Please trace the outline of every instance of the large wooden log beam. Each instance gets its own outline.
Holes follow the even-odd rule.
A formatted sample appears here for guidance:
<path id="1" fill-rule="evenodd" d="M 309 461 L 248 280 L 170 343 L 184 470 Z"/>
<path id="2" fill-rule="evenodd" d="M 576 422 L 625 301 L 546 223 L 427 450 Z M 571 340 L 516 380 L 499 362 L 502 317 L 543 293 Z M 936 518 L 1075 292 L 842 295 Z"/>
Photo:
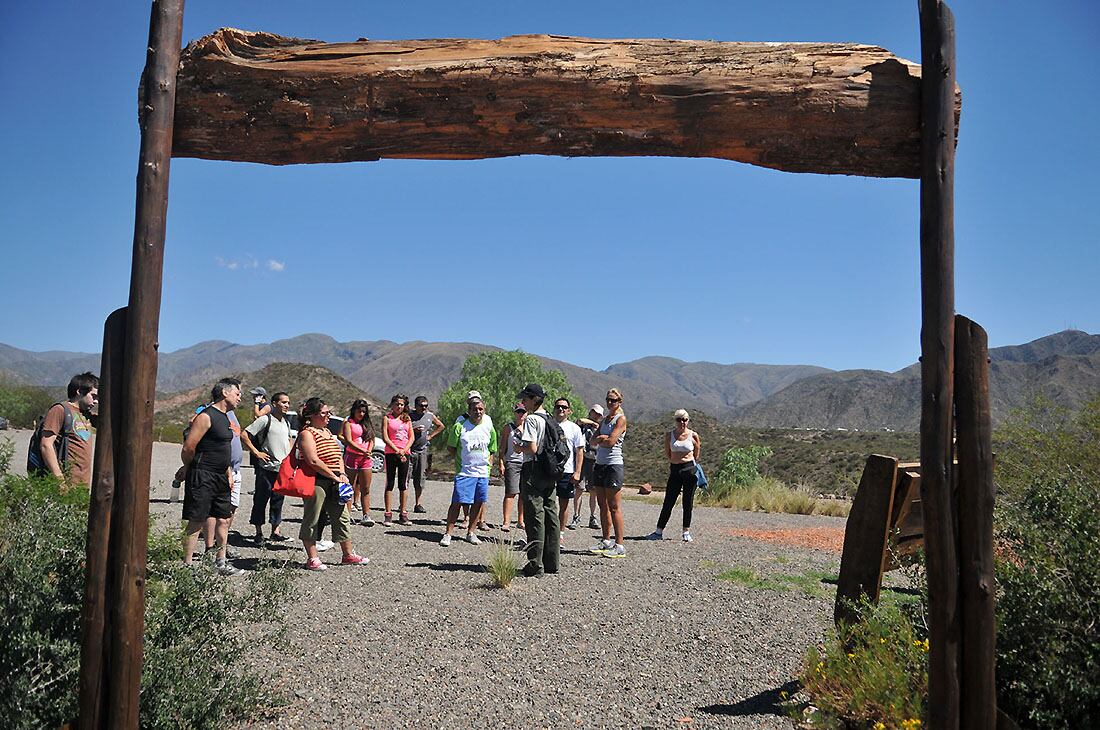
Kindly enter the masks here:
<path id="1" fill-rule="evenodd" d="M 176 96 L 174 156 L 281 164 L 360 161 L 384 158 L 473 159 L 516 155 L 717 157 L 786 171 L 917 178 L 920 173 L 920 67 L 867 44 L 747 43 L 664 40 L 607 40 L 537 35 L 488 40 L 453 39 L 327 43 L 223 28 L 188 45 L 182 55 Z"/>

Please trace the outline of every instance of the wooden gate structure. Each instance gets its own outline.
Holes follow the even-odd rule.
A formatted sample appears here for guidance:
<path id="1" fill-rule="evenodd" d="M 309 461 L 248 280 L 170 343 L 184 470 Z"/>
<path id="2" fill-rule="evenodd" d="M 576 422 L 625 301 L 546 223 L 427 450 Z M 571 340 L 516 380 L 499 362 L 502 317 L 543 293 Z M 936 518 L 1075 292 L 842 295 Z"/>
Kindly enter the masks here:
<path id="1" fill-rule="evenodd" d="M 954 16 L 942 0 L 919 0 L 922 67 L 902 61 L 879 48 L 846 44 L 762 44 L 651 40 L 614 41 L 527 35 L 494 41 L 438 40 L 329 44 L 223 30 L 191 44 L 180 54 L 184 0 L 153 0 L 147 56 L 139 99 L 141 134 L 129 303 L 106 319 L 101 372 L 101 423 L 97 436 L 88 536 L 86 591 L 82 622 L 80 728 L 138 728 L 152 430 L 170 162 L 172 155 L 276 164 L 402 158 L 467 159 L 524 154 L 579 156 L 659 155 L 724 158 L 790 171 L 920 178 L 922 489 L 930 603 L 929 726 L 939 729 L 993 727 L 992 471 L 985 334 L 976 324 L 954 318 L 954 146 L 961 98 L 956 89 Z M 956 511 L 950 492 L 956 423 L 961 507 Z M 959 344 L 968 348 L 955 371 Z"/>

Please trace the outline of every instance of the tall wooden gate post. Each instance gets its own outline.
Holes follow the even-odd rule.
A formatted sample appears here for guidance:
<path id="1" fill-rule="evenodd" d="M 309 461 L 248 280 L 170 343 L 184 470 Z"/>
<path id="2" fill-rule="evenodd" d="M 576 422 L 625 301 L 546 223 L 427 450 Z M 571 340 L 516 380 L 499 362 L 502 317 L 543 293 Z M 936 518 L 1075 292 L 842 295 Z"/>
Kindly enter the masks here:
<path id="1" fill-rule="evenodd" d="M 85 590 L 81 626 L 81 652 L 79 686 L 79 724 L 81 728 L 105 728 L 105 698 L 111 675 L 107 662 L 111 631 L 107 616 L 106 594 L 110 570 L 109 547 L 110 531 L 116 479 L 115 446 L 120 430 L 126 321 L 126 309 L 122 308 L 109 315 L 105 323 L 100 375 L 100 409 L 95 442 L 94 467 L 88 521 L 85 578 Z"/>
<path id="2" fill-rule="evenodd" d="M 954 99 L 956 83 L 954 15 L 942 0 L 920 0 L 921 52 L 921 132 L 920 245 L 922 308 L 921 349 L 921 425 L 920 450 L 927 570 L 929 589 L 929 726 L 934 730 L 954 730 L 959 727 L 959 663 L 958 570 L 955 519 L 951 492 L 954 337 L 954 249 L 953 220 L 954 158 L 956 127 Z"/>
<path id="3" fill-rule="evenodd" d="M 137 728 L 139 719 L 148 518 L 148 495 L 151 467 L 153 405 L 157 368 L 157 351 L 176 84 L 181 45 L 184 0 L 152 0 L 147 60 L 142 79 L 140 124 L 141 132 L 130 292 L 127 310 L 120 389 L 112 388 L 107 395 L 119 394 L 120 402 L 109 405 L 119 427 L 113 431 L 114 500 L 108 530 L 108 563 L 105 593 L 107 611 L 104 640 L 110 679 L 100 711 L 80 720 L 81 727 Z M 103 663 L 90 653 L 81 666 L 81 687 L 87 686 L 88 703 L 103 680 L 89 674 L 103 671 Z M 97 606 L 95 595 L 86 597 L 86 606 Z"/>
<path id="4" fill-rule="evenodd" d="M 956 401 L 958 476 L 958 533 L 961 637 L 960 666 L 960 725 L 968 730 L 993 730 L 997 725 L 995 676 L 996 646 L 993 541 L 994 485 L 987 334 L 979 325 L 960 315 L 956 319 Z"/>

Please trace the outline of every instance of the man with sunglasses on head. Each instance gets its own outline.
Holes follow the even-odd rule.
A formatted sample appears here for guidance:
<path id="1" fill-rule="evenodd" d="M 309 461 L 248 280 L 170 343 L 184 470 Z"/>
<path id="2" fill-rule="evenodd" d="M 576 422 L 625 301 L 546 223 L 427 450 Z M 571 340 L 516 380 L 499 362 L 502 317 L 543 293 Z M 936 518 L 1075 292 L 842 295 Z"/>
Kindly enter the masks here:
<path id="1" fill-rule="evenodd" d="M 414 440 L 409 453 L 409 465 L 415 496 L 414 513 L 423 513 L 427 511 L 422 504 L 422 496 L 429 457 L 430 441 L 444 431 L 444 425 L 436 415 L 428 410 L 428 400 L 426 396 L 420 395 L 414 399 L 414 409 L 410 414 L 413 430 Z"/>
<path id="2" fill-rule="evenodd" d="M 558 516 L 560 525 L 566 525 L 570 507 L 576 490 L 580 489 L 586 441 L 579 425 L 568 419 L 572 412 L 570 401 L 565 397 L 556 399 L 554 406 L 554 416 L 565 436 L 565 441 L 569 447 L 570 455 L 565 464 L 563 474 L 556 487 L 559 504 Z"/>

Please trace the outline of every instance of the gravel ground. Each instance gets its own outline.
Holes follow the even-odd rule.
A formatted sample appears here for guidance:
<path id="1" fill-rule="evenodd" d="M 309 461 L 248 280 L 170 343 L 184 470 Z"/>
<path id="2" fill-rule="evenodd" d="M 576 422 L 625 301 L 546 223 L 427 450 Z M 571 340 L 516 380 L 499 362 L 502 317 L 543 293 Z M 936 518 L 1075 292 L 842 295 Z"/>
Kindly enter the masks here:
<path id="1" fill-rule="evenodd" d="M 331 566 L 325 573 L 301 573 L 297 580 L 302 598 L 290 610 L 290 646 L 277 652 L 259 646 L 249 660 L 272 666 L 291 703 L 276 717 L 250 726 L 263 728 L 392 727 L 745 727 L 790 728 L 794 723 L 776 713 L 781 690 L 790 692 L 805 648 L 821 639 L 832 618 L 832 586 L 824 584 L 820 595 L 749 588 L 717 577 L 735 565 L 766 574 L 805 574 L 819 569 L 836 575 L 840 556 L 835 552 L 777 545 L 730 535 L 730 531 L 843 527 L 843 519 L 695 508 L 692 545 L 679 541 L 679 508 L 661 543 L 639 539 L 652 530 L 660 507 L 641 501 L 625 500 L 628 558 L 614 561 L 587 553 L 599 534 L 587 528 L 566 532 L 559 575 L 516 580 L 508 590 L 492 589 L 483 568 L 494 545 L 487 539 L 478 547 L 457 539 L 448 549 L 438 544 L 451 485 L 431 481 L 425 494 L 428 515 L 415 515 L 413 527 L 352 526 L 356 550 L 372 559 L 368 567 Z M 180 514 L 181 505 L 167 503 L 168 485 L 178 461 L 179 445 L 155 444 L 151 511 L 168 523 Z M 240 532 L 247 536 L 253 474 L 246 468 Z M 295 540 L 267 553 L 300 563 L 303 553 Z M 237 534 L 230 539 L 250 565 L 261 552 Z M 296 535 L 302 508 L 287 504 L 285 533 Z M 491 488 L 489 523 L 499 524 L 500 487 Z M 382 492 L 377 477 L 372 495 L 379 523 Z M 17 465 L 24 460 L 26 436 L 17 439 Z M 327 563 L 339 563 L 339 550 L 321 554 Z M 495 540 L 503 535 L 495 529 L 486 534 Z"/>

